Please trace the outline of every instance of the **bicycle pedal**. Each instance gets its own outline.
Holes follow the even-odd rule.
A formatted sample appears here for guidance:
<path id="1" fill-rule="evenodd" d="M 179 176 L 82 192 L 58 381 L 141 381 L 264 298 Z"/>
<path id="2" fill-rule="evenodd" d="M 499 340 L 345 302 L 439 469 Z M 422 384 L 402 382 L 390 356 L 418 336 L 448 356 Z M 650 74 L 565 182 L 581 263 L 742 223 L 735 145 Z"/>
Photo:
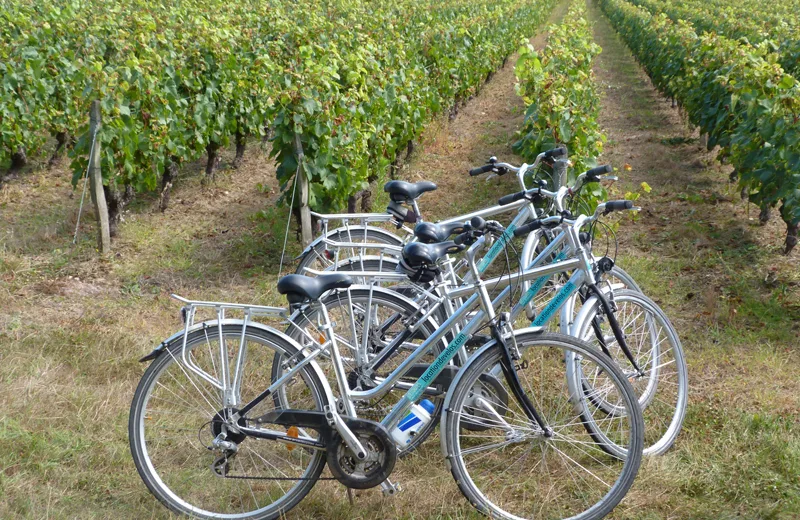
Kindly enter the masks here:
<path id="1" fill-rule="evenodd" d="M 394 484 L 388 479 L 381 483 L 382 492 L 384 496 L 393 496 L 398 493 L 402 491 L 402 488 L 399 482 Z"/>

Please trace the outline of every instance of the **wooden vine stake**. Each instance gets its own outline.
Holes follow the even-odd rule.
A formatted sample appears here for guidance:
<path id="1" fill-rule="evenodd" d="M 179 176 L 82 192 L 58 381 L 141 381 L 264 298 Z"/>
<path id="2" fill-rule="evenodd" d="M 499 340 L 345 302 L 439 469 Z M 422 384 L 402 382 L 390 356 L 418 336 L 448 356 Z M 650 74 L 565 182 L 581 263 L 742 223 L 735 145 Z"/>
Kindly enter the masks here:
<path id="1" fill-rule="evenodd" d="M 96 100 L 92 102 L 90 116 L 90 135 L 94 137 L 94 145 L 91 146 L 92 154 L 90 158 L 89 171 L 91 191 L 91 197 L 95 207 L 95 212 L 98 225 L 98 246 L 101 254 L 105 254 L 111 251 L 108 208 L 103 187 L 100 157 L 100 146 L 96 137 L 101 125 L 101 117 L 100 102 Z"/>
<path id="2" fill-rule="evenodd" d="M 312 228 L 310 210 L 308 203 L 309 197 L 309 186 L 304 167 L 304 154 L 299 134 L 295 133 L 295 146 L 298 165 L 296 175 L 296 182 L 300 182 L 300 208 L 301 236 L 302 242 L 304 247 L 311 243 L 312 239 Z"/>
<path id="3" fill-rule="evenodd" d="M 568 169 L 569 161 L 565 158 L 554 161 L 553 170 L 553 176 L 556 182 L 558 183 L 554 189 L 556 189 L 560 186 L 566 186 L 568 179 Z"/>

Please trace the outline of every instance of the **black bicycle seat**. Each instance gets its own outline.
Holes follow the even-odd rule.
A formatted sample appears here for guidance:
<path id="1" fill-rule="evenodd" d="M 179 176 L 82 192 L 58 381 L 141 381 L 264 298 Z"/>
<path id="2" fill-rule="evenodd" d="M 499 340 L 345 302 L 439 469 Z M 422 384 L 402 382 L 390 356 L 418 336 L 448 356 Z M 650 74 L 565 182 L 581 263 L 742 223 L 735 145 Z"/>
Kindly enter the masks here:
<path id="1" fill-rule="evenodd" d="M 437 190 L 437 185 L 429 181 L 423 181 L 412 183 L 396 180 L 388 182 L 384 185 L 384 191 L 390 194 L 390 199 L 395 202 L 405 203 L 413 201 L 426 192 Z"/>
<path id="2" fill-rule="evenodd" d="M 403 248 L 403 258 L 410 267 L 415 267 L 433 265 L 440 259 L 446 255 L 459 252 L 463 250 L 465 246 L 456 244 L 452 241 L 430 244 L 426 244 L 418 242 L 410 243 Z"/>
<path id="3" fill-rule="evenodd" d="M 278 282 L 277 287 L 279 294 L 285 294 L 290 304 L 296 304 L 304 302 L 317 300 L 326 292 L 332 289 L 341 289 L 349 287 L 353 284 L 352 280 L 347 274 L 341 273 L 333 273 L 335 274 L 323 275 L 316 277 L 310 277 L 302 275 L 292 274 L 282 277 Z"/>
<path id="4" fill-rule="evenodd" d="M 423 222 L 415 226 L 414 233 L 420 242 L 427 244 L 442 242 L 446 241 L 450 236 L 456 233 L 461 233 L 465 230 L 462 222 L 444 223 L 440 224 L 427 222 Z"/>

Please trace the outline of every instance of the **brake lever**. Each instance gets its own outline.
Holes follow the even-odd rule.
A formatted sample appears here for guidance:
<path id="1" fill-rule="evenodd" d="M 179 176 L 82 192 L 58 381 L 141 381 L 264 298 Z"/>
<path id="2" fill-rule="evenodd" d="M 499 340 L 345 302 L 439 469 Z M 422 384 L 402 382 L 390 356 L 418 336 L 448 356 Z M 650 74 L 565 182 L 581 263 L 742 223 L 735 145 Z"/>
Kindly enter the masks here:
<path id="1" fill-rule="evenodd" d="M 619 180 L 619 177 L 616 175 L 602 175 L 597 177 L 599 182 L 605 180 L 614 182 Z"/>
<path id="2" fill-rule="evenodd" d="M 495 178 L 499 177 L 500 176 L 496 173 L 492 173 L 487 176 L 486 175 L 485 181 L 488 182 L 492 179 Z"/>

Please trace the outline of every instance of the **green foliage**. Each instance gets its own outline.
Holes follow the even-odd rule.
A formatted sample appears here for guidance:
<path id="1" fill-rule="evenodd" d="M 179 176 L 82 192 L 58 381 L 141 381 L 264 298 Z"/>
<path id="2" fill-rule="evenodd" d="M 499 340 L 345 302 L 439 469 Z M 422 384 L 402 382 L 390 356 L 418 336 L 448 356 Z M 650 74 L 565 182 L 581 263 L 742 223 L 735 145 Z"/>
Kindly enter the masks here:
<path id="1" fill-rule="evenodd" d="M 765 3 L 759 0 L 711 0 L 630 0 L 633 4 L 644 8 L 653 14 L 664 13 L 674 21 L 682 20 L 690 22 L 698 33 L 705 31 L 721 34 L 731 39 L 745 39 L 753 46 L 769 40 L 769 44 L 776 52 L 777 58 L 782 67 L 791 74 L 796 75 L 800 70 L 800 17 L 800 2 L 796 0 L 784 0 L 769 4 L 769 8 L 765 9 Z"/>
<path id="2" fill-rule="evenodd" d="M 35 6 L 24 0 L 11 0 L 0 13 L 0 162 L 21 147 L 34 154 L 49 133 L 65 130 L 79 138 L 72 155 L 76 180 L 85 167 L 90 143 L 87 125 L 88 103 L 100 98 L 103 110 L 102 167 L 106 182 L 131 184 L 138 190 L 154 190 L 166 161 L 190 161 L 200 158 L 208 145 L 225 146 L 236 135 L 263 135 L 269 126 L 274 130 L 273 150 L 283 188 L 291 182 L 297 166 L 295 134 L 301 135 L 305 169 L 311 180 L 311 205 L 318 210 L 339 209 L 351 194 L 364 188 L 370 176 L 384 170 L 433 116 L 474 93 L 513 50 L 516 36 L 533 34 L 553 6 L 555 0 L 421 0 L 299 0 L 293 3 L 276 0 L 188 0 L 171 5 L 137 0 L 94 0 L 58 5 Z"/>
<path id="3" fill-rule="evenodd" d="M 570 8 L 562 23 L 548 27 L 549 34 L 546 45 L 541 51 L 537 51 L 527 42 L 520 50 L 515 72 L 517 79 L 516 91 L 528 106 L 523 125 L 518 134 L 520 138 L 512 147 L 527 161 L 532 162 L 538 154 L 561 144 L 566 144 L 574 167 L 574 172 L 580 173 L 596 165 L 596 159 L 602 153 L 604 138 L 597 121 L 600 109 L 599 91 L 592 71 L 592 61 L 602 50 L 593 40 L 592 28 L 584 17 L 585 5 L 577 1 Z M 581 194 L 592 206 L 605 194 L 600 185 L 588 185 Z"/>
<path id="4" fill-rule="evenodd" d="M 768 41 L 754 47 L 745 41 L 735 41 L 714 33 L 697 34 L 689 23 L 682 21 L 674 22 L 664 14 L 652 14 L 623 0 L 601 0 L 600 4 L 617 30 L 660 90 L 678 100 L 688 113 L 690 120 L 709 136 L 709 147 L 721 146 L 721 158 L 728 160 L 738 171 L 741 184 L 750 190 L 752 201 L 765 208 L 781 202 L 781 217 L 792 226 L 800 222 L 800 149 L 800 88 L 793 76 L 786 74 L 778 63 Z"/>

